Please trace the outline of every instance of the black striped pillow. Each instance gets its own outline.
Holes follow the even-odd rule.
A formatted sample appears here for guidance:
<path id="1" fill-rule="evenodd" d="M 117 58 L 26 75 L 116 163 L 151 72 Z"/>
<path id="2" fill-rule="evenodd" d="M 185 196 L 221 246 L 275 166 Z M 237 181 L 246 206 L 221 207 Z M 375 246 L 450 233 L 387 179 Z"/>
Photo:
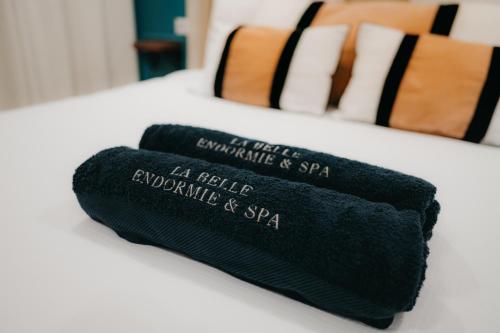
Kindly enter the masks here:
<path id="1" fill-rule="evenodd" d="M 363 24 L 358 34 L 357 57 L 351 81 L 340 103 L 340 109 L 345 118 L 375 123 L 379 125 L 461 139 L 468 141 L 500 145 L 500 106 L 498 102 L 500 95 L 500 48 L 484 44 L 464 42 L 437 35 L 408 35 L 402 31 L 369 24 Z"/>
<path id="2" fill-rule="evenodd" d="M 321 27 L 295 30 L 291 29 L 279 29 L 267 27 L 239 27 L 231 29 L 227 28 L 225 39 L 221 41 L 219 50 L 220 55 L 217 64 L 206 64 L 207 77 L 207 85 L 215 96 L 239 102 L 278 109 L 319 114 L 326 110 L 331 86 L 331 77 L 337 66 L 342 47 L 349 28 L 343 25 L 331 27 Z"/>

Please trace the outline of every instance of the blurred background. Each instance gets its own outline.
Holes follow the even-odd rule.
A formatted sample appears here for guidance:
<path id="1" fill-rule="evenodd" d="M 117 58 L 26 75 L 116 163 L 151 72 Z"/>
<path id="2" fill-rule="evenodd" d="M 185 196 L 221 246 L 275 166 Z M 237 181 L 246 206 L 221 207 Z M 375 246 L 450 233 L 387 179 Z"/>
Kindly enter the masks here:
<path id="1" fill-rule="evenodd" d="M 161 76 L 180 69 L 201 67 L 205 38 L 212 0 L 0 0 L 0 111 L 77 95 L 86 94 L 117 86 Z M 392 0 L 396 1 L 435 2 L 440 0 Z M 494 3 L 500 0 L 480 0 Z M 353 2 L 371 0 L 344 0 Z M 234 0 L 244 4 L 246 0 Z"/>
<path id="2" fill-rule="evenodd" d="M 75 95 L 85 94 L 137 81 L 165 75 L 175 70 L 200 66 L 201 46 L 197 42 L 188 52 L 187 37 L 192 41 L 199 40 L 198 34 L 205 32 L 211 0 L 0 0 L 0 110 L 40 103 Z M 189 17 L 196 27 L 191 30 Z"/>

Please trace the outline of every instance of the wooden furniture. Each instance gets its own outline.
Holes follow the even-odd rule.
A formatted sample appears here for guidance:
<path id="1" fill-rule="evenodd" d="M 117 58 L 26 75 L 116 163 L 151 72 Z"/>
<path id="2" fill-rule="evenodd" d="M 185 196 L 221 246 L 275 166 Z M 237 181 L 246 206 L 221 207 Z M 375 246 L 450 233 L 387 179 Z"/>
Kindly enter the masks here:
<path id="1" fill-rule="evenodd" d="M 171 0 L 167 1 L 159 0 L 135 0 L 136 33 L 137 39 L 134 46 L 138 53 L 140 77 L 143 80 L 155 77 L 163 76 L 173 71 L 185 68 L 185 37 L 176 34 L 174 27 L 174 22 L 176 18 L 185 16 L 184 0 Z"/>

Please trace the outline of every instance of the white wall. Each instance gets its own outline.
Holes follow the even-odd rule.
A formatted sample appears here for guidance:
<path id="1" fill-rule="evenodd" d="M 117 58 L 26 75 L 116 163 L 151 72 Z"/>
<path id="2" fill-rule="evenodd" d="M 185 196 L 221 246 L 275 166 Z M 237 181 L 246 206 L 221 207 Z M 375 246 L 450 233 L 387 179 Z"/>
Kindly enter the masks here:
<path id="1" fill-rule="evenodd" d="M 205 44 L 212 2 L 211 0 L 185 0 L 186 10 L 186 14 L 189 24 L 189 28 L 187 34 L 187 68 L 198 68 L 202 67 Z"/>
<path id="2" fill-rule="evenodd" d="M 0 0 L 0 110 L 63 98 L 69 96 L 88 93 L 135 81 L 138 77 L 136 55 L 132 47 L 135 36 L 133 5 L 132 0 Z"/>

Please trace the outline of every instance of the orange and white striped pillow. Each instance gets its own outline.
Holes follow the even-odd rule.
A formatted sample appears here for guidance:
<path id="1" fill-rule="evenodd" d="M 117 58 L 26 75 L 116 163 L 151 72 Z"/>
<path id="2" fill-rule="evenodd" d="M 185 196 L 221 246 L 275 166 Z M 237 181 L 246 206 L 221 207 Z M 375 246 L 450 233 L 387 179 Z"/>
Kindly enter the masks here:
<path id="1" fill-rule="evenodd" d="M 348 25 L 299 29 L 280 29 L 268 27 L 236 27 L 222 26 L 218 28 L 225 30 L 220 41 L 214 41 L 220 44 L 218 48 L 212 48 L 218 52 L 218 58 L 212 55 L 208 58 L 219 60 L 205 65 L 206 75 L 206 90 L 212 91 L 213 95 L 237 102 L 292 111 L 320 114 L 326 110 L 331 86 L 331 75 L 335 72 L 345 38 L 348 32 Z"/>
<path id="2" fill-rule="evenodd" d="M 408 34 L 422 34 L 429 33 L 443 35 L 466 41 L 477 42 L 495 45 L 500 36 L 499 28 L 500 16 L 499 5 L 484 3 L 438 4 L 424 4 L 396 1 L 370 1 L 350 3 L 331 3 L 320 1 L 311 4 L 304 12 L 302 16 L 298 21 L 298 27 L 319 26 L 342 24 L 349 24 L 351 28 L 344 47 L 338 69 L 333 77 L 331 101 L 334 105 L 338 103 L 349 81 L 356 54 L 355 49 L 356 37 L 359 25 L 363 23 L 373 23 L 401 30 Z"/>
<path id="3" fill-rule="evenodd" d="M 473 142 L 482 142 L 494 145 L 500 145 L 500 52 L 500 48 L 482 44 L 459 41 L 436 35 L 407 35 L 403 31 L 370 24 L 363 24 L 359 30 L 357 44 L 357 57 L 354 65 L 352 78 L 340 103 L 340 113 L 346 118 L 401 129 L 445 136 Z"/>

